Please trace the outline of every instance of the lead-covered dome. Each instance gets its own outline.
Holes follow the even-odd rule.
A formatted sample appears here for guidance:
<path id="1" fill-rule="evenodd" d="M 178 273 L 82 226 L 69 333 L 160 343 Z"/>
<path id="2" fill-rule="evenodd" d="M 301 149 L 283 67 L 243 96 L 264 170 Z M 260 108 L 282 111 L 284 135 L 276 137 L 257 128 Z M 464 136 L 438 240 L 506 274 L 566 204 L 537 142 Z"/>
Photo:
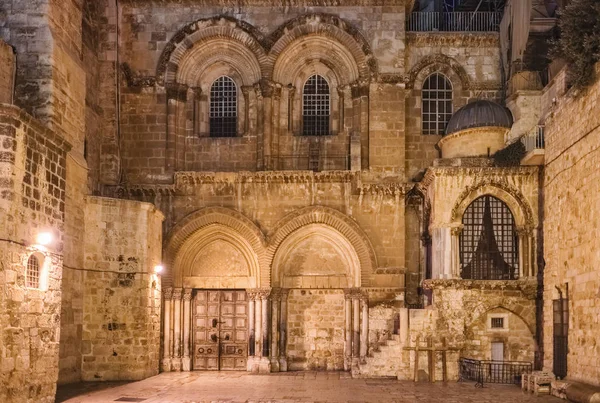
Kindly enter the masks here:
<path id="1" fill-rule="evenodd" d="M 446 128 L 445 134 L 447 135 L 467 129 L 482 127 L 498 127 L 511 129 L 513 122 L 513 118 L 510 110 L 492 101 L 486 100 L 477 100 L 466 105 L 453 114 Z"/>

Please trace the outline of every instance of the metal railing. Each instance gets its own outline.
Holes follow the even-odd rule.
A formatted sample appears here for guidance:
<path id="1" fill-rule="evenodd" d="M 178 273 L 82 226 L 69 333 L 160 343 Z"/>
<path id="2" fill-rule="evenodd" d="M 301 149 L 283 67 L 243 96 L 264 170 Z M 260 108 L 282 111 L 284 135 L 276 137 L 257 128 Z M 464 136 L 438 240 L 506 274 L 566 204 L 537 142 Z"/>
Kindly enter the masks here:
<path id="1" fill-rule="evenodd" d="M 544 136 L 545 132 L 545 126 L 539 125 L 532 129 L 529 133 L 524 135 L 521 139 L 521 141 L 525 147 L 526 153 L 537 149 L 545 149 L 545 140 Z"/>
<path id="2" fill-rule="evenodd" d="M 483 387 L 485 383 L 508 384 L 520 384 L 521 380 L 522 374 L 527 373 L 531 373 L 533 369 L 532 363 L 520 361 L 503 361 L 477 360 L 465 358 L 459 358 L 459 382 L 468 380 L 476 382 L 475 387 Z"/>
<path id="3" fill-rule="evenodd" d="M 433 31 L 450 32 L 498 32 L 503 13 L 497 12 L 415 12 L 410 14 L 407 23 L 407 31 L 412 32 L 429 32 Z"/>

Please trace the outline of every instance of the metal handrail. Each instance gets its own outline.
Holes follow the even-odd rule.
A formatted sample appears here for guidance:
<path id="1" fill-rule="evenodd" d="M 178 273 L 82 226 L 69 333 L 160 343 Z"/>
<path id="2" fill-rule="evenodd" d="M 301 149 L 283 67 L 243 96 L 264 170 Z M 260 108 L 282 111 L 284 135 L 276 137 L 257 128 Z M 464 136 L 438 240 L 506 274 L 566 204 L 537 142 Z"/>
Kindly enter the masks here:
<path id="1" fill-rule="evenodd" d="M 407 23 L 407 32 L 430 32 L 434 31 L 449 32 L 498 32 L 502 16 L 502 12 L 414 12 L 409 15 Z"/>
<path id="2" fill-rule="evenodd" d="M 539 125 L 535 127 L 529 132 L 521 137 L 521 141 L 525 147 L 526 152 L 530 152 L 537 149 L 545 149 L 545 126 Z"/>

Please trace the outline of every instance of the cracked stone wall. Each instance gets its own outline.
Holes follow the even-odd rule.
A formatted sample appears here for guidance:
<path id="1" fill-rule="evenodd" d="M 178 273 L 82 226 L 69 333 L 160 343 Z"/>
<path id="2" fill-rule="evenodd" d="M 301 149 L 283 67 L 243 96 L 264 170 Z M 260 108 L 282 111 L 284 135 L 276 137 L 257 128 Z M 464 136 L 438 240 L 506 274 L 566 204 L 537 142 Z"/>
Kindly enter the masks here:
<path id="1" fill-rule="evenodd" d="M 600 385 L 600 324 L 598 320 L 598 301 L 600 297 L 600 276 L 598 272 L 599 256 L 597 252 L 597 242 L 600 224 L 598 198 L 600 178 L 597 167 L 600 157 L 598 146 L 600 142 L 600 80 L 588 89 L 577 95 L 572 91 L 565 96 L 557 98 L 558 104 L 551 111 L 553 116 L 546 121 L 546 163 L 544 184 L 545 202 L 544 245 L 546 266 L 544 272 L 544 365 L 546 369 L 553 369 L 553 326 L 552 301 L 559 298 L 557 287 L 569 298 L 568 378 Z"/>
<path id="2" fill-rule="evenodd" d="M 83 296 L 82 362 L 81 377 L 85 381 L 130 380 L 139 380 L 158 374 L 159 365 L 161 301 L 161 288 L 160 277 L 153 273 L 154 266 L 161 262 L 161 228 L 163 216 L 154 206 L 143 203 L 94 197 L 88 197 L 85 210 L 86 229 L 85 236 L 85 260 L 83 278 L 85 292 Z"/>

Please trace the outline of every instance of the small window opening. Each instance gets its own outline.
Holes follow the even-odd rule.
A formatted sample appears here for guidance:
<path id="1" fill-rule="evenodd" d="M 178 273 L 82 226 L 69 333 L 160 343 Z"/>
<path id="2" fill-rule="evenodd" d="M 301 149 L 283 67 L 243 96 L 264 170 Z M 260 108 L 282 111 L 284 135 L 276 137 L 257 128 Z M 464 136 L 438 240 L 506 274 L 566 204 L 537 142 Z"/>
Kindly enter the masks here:
<path id="1" fill-rule="evenodd" d="M 496 318 L 491 318 L 491 328 L 496 329 L 504 329 L 504 318 L 500 317 Z"/>
<path id="2" fill-rule="evenodd" d="M 40 264 L 39 260 L 35 255 L 31 255 L 28 260 L 27 264 L 26 277 L 26 286 L 29 288 L 39 288 L 40 282 Z"/>

